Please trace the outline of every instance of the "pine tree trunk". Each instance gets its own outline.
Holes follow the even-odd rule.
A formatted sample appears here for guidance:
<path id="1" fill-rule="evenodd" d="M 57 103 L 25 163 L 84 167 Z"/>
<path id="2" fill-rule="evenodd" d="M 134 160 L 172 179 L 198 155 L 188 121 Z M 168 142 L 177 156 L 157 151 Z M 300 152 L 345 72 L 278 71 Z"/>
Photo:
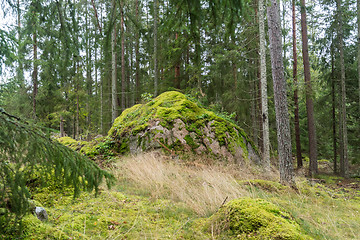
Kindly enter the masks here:
<path id="1" fill-rule="evenodd" d="M 255 70 L 251 72 L 250 79 L 249 79 L 251 102 L 251 123 L 252 135 L 252 139 L 255 145 L 258 147 L 258 129 L 256 113 L 256 101 L 257 96 L 256 85 L 254 80 L 256 76 L 256 75 L 254 72 Z M 224 82 L 221 76 L 220 78 L 222 83 L 221 86 L 221 92 L 218 94 L 221 96 L 223 95 L 224 89 Z M 254 61 L 252 61 L 252 65 L 255 65 Z"/>
<path id="2" fill-rule="evenodd" d="M 17 78 L 19 81 L 21 85 L 21 87 L 23 87 L 25 88 L 24 78 L 23 71 L 23 62 L 22 53 L 20 49 L 21 43 L 21 13 L 20 4 L 20 0 L 17 0 L 17 28 L 18 40 L 17 38 L 18 44 L 17 52 L 18 56 L 18 63 Z"/>
<path id="3" fill-rule="evenodd" d="M 312 176 L 318 172 L 317 155 L 317 147 L 316 132 L 314 114 L 313 97 L 313 93 L 311 83 L 310 67 L 308 49 L 308 41 L 307 26 L 306 17 L 305 0 L 301 0 L 301 21 L 302 43 L 302 49 L 303 57 L 304 73 L 306 92 L 306 98 L 307 120 L 308 126 L 309 148 L 309 156 L 310 160 L 309 169 L 309 175 Z"/>
<path id="4" fill-rule="evenodd" d="M 175 70 L 175 74 L 174 78 L 175 84 L 174 83 L 175 87 L 175 88 L 180 89 L 180 59 L 176 59 Z M 177 41 L 178 37 L 178 33 L 176 31 L 175 36 L 175 40 L 176 46 L 178 45 Z"/>
<path id="5" fill-rule="evenodd" d="M 125 99 L 126 89 L 125 68 L 125 46 L 124 41 L 125 37 L 124 32 L 124 13 L 123 0 L 121 0 L 121 41 L 121 61 L 122 77 L 121 84 L 122 82 L 121 91 L 121 110 L 124 111 L 126 107 L 125 108 L 125 103 L 126 97 Z"/>
<path id="6" fill-rule="evenodd" d="M 86 78 L 87 96 L 87 100 L 86 104 L 87 112 L 86 120 L 87 128 L 87 139 L 89 142 L 90 138 L 90 134 L 91 116 L 91 111 L 90 107 L 92 96 L 92 90 L 91 65 L 91 58 L 90 39 L 90 33 L 88 19 L 88 11 L 86 11 L 86 60 Z"/>
<path id="7" fill-rule="evenodd" d="M 294 183 L 292 157 L 291 139 L 289 119 L 287 102 L 286 87 L 286 82 L 284 78 L 284 72 L 282 51 L 281 32 L 279 8 L 277 0 L 271 0 L 271 4 L 267 8 L 269 31 L 270 49 L 274 94 L 276 118 L 278 145 L 279 162 L 280 182 L 283 184 L 293 185 Z"/>
<path id="8" fill-rule="evenodd" d="M 265 34 L 265 26 L 264 21 L 265 17 L 264 0 L 259 0 L 259 22 L 260 54 L 260 78 L 261 100 L 261 105 L 262 127 L 262 150 L 263 148 L 262 157 L 263 165 L 266 170 L 270 170 L 270 154 L 269 133 L 268 110 L 267 88 L 266 67 L 266 57 Z"/>
<path id="9" fill-rule="evenodd" d="M 136 102 L 139 103 L 140 103 L 141 97 L 141 93 L 140 78 L 139 55 L 139 30 L 136 30 L 136 36 L 135 51 L 135 55 L 136 61 L 135 66 L 136 70 L 135 74 L 136 90 Z M 136 0 L 136 21 L 139 22 L 139 4 L 138 0 Z"/>
<path id="10" fill-rule="evenodd" d="M 34 29 L 33 36 L 33 71 L 32 75 L 33 87 L 33 118 L 35 119 L 37 118 L 36 113 L 36 98 L 38 90 L 38 72 L 37 53 L 37 36 L 36 29 Z"/>
<path id="11" fill-rule="evenodd" d="M 65 136 L 64 125 L 64 120 L 62 115 L 60 115 L 60 137 L 64 137 Z"/>
<path id="12" fill-rule="evenodd" d="M 332 118 L 333 138 L 333 152 L 334 170 L 334 174 L 338 173 L 337 172 L 337 150 L 336 131 L 336 111 L 335 90 L 335 67 L 333 47 L 331 47 L 331 62 L 332 68 L 331 72 L 332 90 Z"/>
<path id="13" fill-rule="evenodd" d="M 100 33 L 101 36 L 102 34 L 102 30 L 99 20 L 97 10 L 95 5 L 94 0 L 91 0 L 94 11 L 95 16 L 97 23 L 98 28 Z"/>
<path id="14" fill-rule="evenodd" d="M 111 86 L 112 92 L 112 123 L 114 122 L 118 115 L 117 93 L 117 68 L 116 39 L 117 34 L 116 33 L 116 21 L 114 18 L 114 25 L 112 35 L 111 43 L 112 59 L 112 88 Z M 112 1 L 113 11 L 115 11 L 116 4 L 115 0 Z"/>
<path id="15" fill-rule="evenodd" d="M 297 56 L 296 35 L 296 26 L 295 5 L 295 0 L 293 0 L 292 3 L 292 13 L 293 35 L 293 80 L 295 85 L 294 96 L 294 105 L 295 109 L 294 114 L 295 136 L 296 145 L 297 167 L 297 168 L 301 168 L 303 166 L 301 150 L 300 131 L 299 112 L 298 95 L 298 91 L 297 70 Z"/>
<path id="16" fill-rule="evenodd" d="M 80 111 L 79 94 L 79 83 L 80 77 L 79 68 L 79 64 L 80 63 L 76 62 L 76 72 L 75 76 L 76 80 L 76 114 L 76 132 L 75 139 L 78 140 L 79 140 L 80 132 L 80 127 L 79 123 L 80 119 Z"/>
<path id="17" fill-rule="evenodd" d="M 158 94 L 158 68 L 157 63 L 158 65 L 157 48 L 157 43 L 158 39 L 157 38 L 157 15 L 158 1 L 156 0 L 154 0 L 154 96 L 156 97 Z"/>
<path id="18" fill-rule="evenodd" d="M 341 176 L 346 177 L 348 176 L 349 165 L 348 158 L 348 140 L 347 135 L 346 112 L 346 97 L 345 74 L 344 52 L 343 45 L 344 47 L 343 38 L 343 29 L 342 14 L 342 10 L 341 1 L 337 0 L 336 2 L 338 14 L 338 40 L 340 56 L 340 65 L 341 79 L 340 83 L 341 91 L 341 95 L 340 118 L 340 125 L 341 145 L 340 143 L 341 149 L 340 170 Z"/>
<path id="19" fill-rule="evenodd" d="M 358 39 L 358 50 L 357 54 L 358 66 L 357 64 L 358 72 L 358 84 L 359 104 L 359 113 L 360 111 L 360 0 L 357 0 L 357 19 L 358 31 L 357 35 Z"/>

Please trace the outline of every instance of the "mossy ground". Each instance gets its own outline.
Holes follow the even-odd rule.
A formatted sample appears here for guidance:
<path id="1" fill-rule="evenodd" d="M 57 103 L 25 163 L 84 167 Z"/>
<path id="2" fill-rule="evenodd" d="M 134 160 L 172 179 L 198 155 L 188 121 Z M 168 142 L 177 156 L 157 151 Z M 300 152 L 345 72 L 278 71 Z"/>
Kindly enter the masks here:
<path id="1" fill-rule="evenodd" d="M 259 176 L 255 175 L 242 176 L 238 173 L 245 170 L 235 169 L 231 166 L 211 166 L 201 165 L 189 166 L 164 160 L 148 163 L 155 168 L 148 172 L 149 166 L 143 165 L 151 157 L 145 154 L 142 159 L 123 158 L 118 159 L 112 170 L 119 180 L 112 190 L 102 189 L 99 196 L 95 198 L 94 193 L 82 193 L 79 198 L 74 199 L 72 189 L 58 186 L 32 189 L 32 198 L 48 210 L 49 218 L 48 222 L 41 222 L 32 215 L 27 215 L 24 220 L 24 239 L 311 239 L 360 239 L 360 235 L 357 230 L 360 226 L 360 194 L 357 188 L 351 188 L 355 182 L 325 175 L 319 176 L 326 182 L 314 183 L 302 178 L 297 179 L 298 191 L 279 185 L 276 180 L 250 179 Z M 230 196 L 228 192 L 222 193 L 228 185 L 231 192 L 239 191 L 229 198 L 223 206 L 224 196 Z M 203 214 L 204 211 L 196 211 L 198 205 L 212 210 Z M 219 201 L 205 201 L 207 194 L 211 200 L 221 193 Z M 199 192 L 203 197 L 198 199 L 189 197 Z M 130 170 L 136 163 L 140 167 L 138 171 Z M 163 159 L 157 155 L 156 159 Z M 339 181 L 345 184 L 340 186 Z M 176 182 L 180 187 L 175 186 Z"/>
<path id="2" fill-rule="evenodd" d="M 195 216 L 193 212 L 189 210 L 181 203 L 175 203 L 169 200 L 161 199 L 154 200 L 143 196 L 129 195 L 116 191 L 110 191 L 104 190 L 98 197 L 94 197 L 94 193 L 82 193 L 79 198 L 73 199 L 72 194 L 67 193 L 47 194 L 35 194 L 34 198 L 46 208 L 50 219 L 46 222 L 42 222 L 36 219 L 32 214 L 25 217 L 24 239 L 180 239 L 187 235 L 196 235 L 189 228 Z"/>

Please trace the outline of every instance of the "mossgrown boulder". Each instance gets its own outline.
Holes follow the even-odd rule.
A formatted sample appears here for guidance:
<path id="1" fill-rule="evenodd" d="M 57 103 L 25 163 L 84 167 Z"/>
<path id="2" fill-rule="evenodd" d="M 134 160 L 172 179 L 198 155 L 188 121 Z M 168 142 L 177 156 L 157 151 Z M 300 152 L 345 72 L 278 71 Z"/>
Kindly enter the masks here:
<path id="1" fill-rule="evenodd" d="M 115 120 L 113 125 L 108 134 L 108 138 L 112 140 L 113 148 L 120 153 L 129 153 L 133 154 L 158 148 L 163 148 L 169 151 L 191 151 L 198 154 L 209 154 L 232 161 L 236 163 L 243 163 L 249 160 L 258 164 L 259 158 L 256 148 L 242 129 L 235 124 L 200 106 L 182 93 L 174 91 L 170 91 L 162 94 L 145 104 L 139 104 L 127 109 Z"/>
<path id="2" fill-rule="evenodd" d="M 241 198 L 237 199 L 234 199 L 223 206 L 205 222 L 205 231 L 210 231 L 221 239 L 243 239 L 266 240 L 276 239 L 281 240 L 308 240 L 312 239 L 310 236 L 306 235 L 304 231 L 291 215 L 287 212 L 279 207 L 263 199 Z"/>

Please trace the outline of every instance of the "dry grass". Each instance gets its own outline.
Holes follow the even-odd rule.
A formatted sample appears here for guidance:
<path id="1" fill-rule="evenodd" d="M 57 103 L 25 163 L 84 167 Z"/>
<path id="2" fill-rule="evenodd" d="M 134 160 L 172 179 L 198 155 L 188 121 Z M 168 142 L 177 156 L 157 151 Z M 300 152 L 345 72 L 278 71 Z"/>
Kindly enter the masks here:
<path id="1" fill-rule="evenodd" d="M 294 216 L 305 231 L 316 239 L 360 239 L 360 235 L 356 229 L 360 229 L 360 206 L 359 201 L 350 201 L 340 196 L 335 199 L 325 190 L 316 186 L 310 187 L 298 171 L 297 176 L 299 191 L 297 192 L 289 188 L 279 191 L 274 191 L 263 189 L 251 184 L 244 185 L 240 180 L 263 179 L 278 182 L 278 173 L 274 171 L 266 174 L 254 166 L 239 166 L 220 164 L 207 164 L 210 162 L 197 159 L 186 162 L 173 160 L 156 152 L 123 158 L 117 162 L 113 172 L 121 181 L 124 189 L 128 188 L 128 192 L 136 191 L 149 194 L 152 199 L 168 199 L 184 203 L 187 207 L 201 216 L 208 216 L 217 211 L 224 201 L 242 197 L 263 198 L 289 211 Z"/>
<path id="2" fill-rule="evenodd" d="M 177 201 L 183 202 L 198 214 L 204 216 L 214 212 L 221 206 L 223 202 L 236 198 L 248 196 L 249 192 L 242 187 L 238 182 L 239 178 L 233 175 L 241 175 L 245 180 L 253 177 L 250 171 L 241 170 L 243 174 L 239 174 L 240 170 L 231 165 L 225 166 L 209 166 L 194 162 L 190 164 L 179 163 L 155 152 L 144 155 L 140 155 L 128 158 L 118 163 L 116 173 L 119 178 L 125 178 L 133 182 L 138 186 L 150 192 L 153 198 L 161 198 L 165 197 Z"/>

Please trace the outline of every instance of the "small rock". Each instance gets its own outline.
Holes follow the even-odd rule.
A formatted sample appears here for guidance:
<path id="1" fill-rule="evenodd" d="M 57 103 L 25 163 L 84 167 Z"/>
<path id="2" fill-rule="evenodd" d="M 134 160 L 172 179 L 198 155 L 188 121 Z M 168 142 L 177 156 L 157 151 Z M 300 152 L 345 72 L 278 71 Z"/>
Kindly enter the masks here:
<path id="1" fill-rule="evenodd" d="M 46 211 L 43 207 L 35 207 L 35 213 L 38 219 L 42 221 L 47 221 L 48 219 L 48 215 Z"/>

